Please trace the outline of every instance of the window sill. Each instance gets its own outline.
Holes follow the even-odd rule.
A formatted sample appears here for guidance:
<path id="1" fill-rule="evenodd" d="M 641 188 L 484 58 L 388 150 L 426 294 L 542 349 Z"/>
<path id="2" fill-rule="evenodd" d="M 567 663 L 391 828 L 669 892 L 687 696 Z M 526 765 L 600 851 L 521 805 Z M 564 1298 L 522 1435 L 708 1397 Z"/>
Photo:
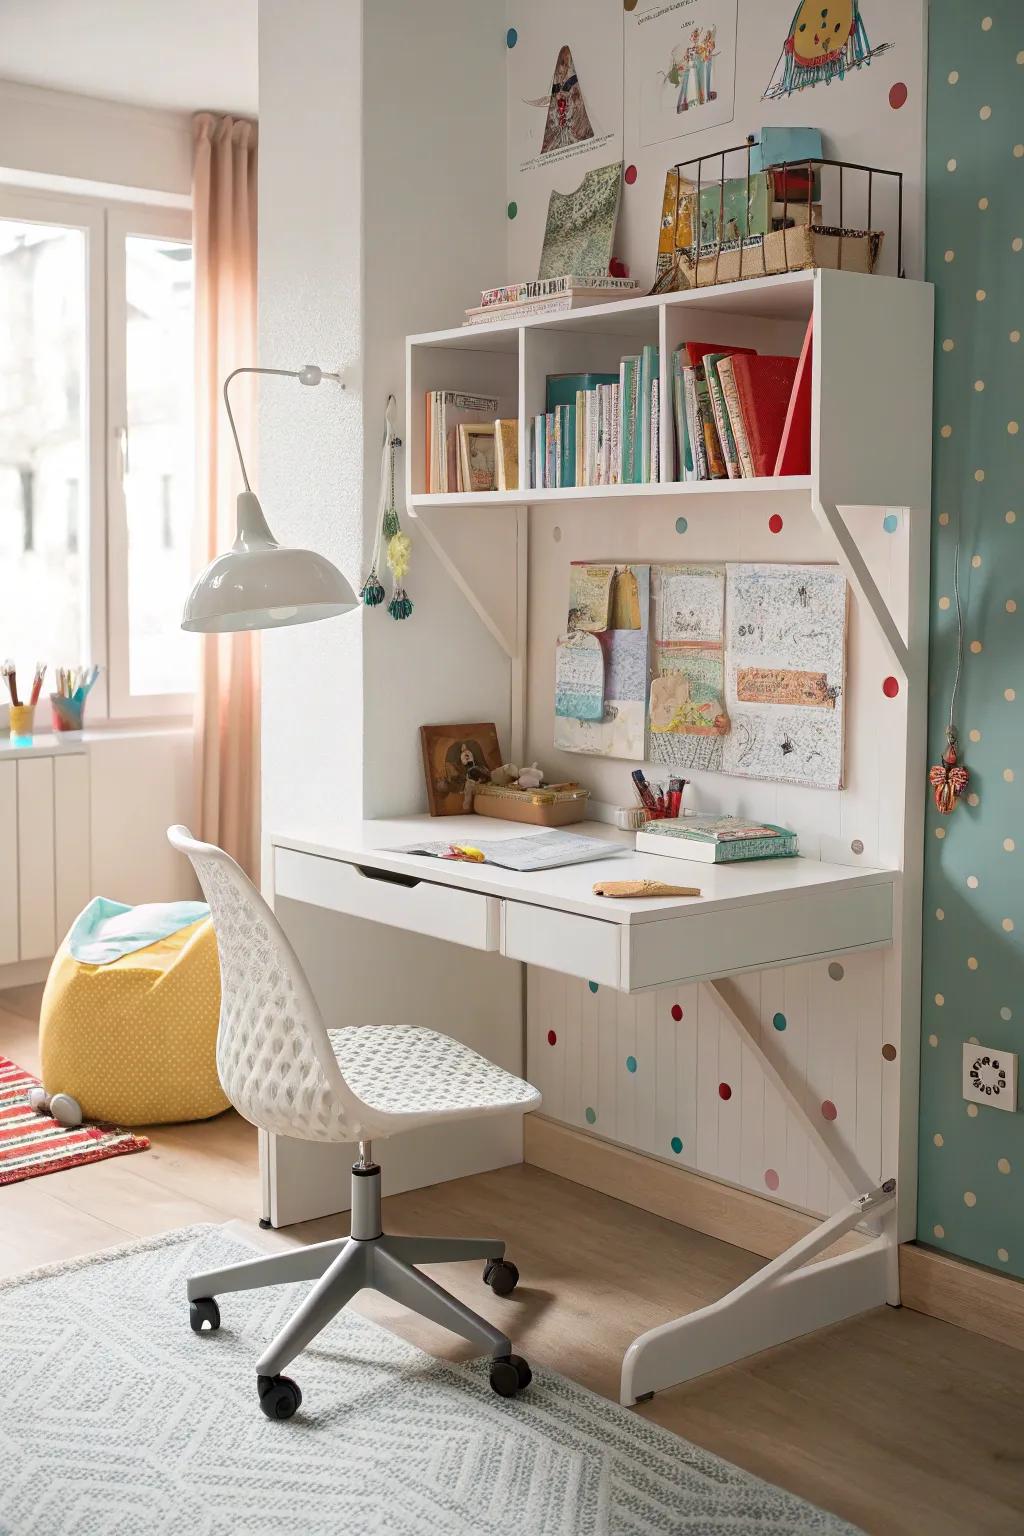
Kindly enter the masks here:
<path id="1" fill-rule="evenodd" d="M 175 735 L 179 736 L 194 733 L 191 721 L 181 720 L 137 725 L 114 724 L 92 727 L 78 733 L 55 733 L 48 731 L 37 734 L 30 745 L 15 745 L 9 736 L 0 737 L 0 760 L 76 754 L 95 746 Z"/>

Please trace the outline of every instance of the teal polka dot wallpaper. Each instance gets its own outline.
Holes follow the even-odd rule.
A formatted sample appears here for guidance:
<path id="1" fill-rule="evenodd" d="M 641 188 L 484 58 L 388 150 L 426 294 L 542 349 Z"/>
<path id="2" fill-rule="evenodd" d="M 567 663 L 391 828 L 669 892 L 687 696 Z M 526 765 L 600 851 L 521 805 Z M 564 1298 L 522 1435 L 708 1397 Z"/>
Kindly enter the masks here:
<path id="1" fill-rule="evenodd" d="M 1018 0 L 931 0 L 927 132 L 927 276 L 936 286 L 935 419 L 932 567 L 930 762 L 941 755 L 957 658 L 955 567 L 958 560 L 965 647 L 955 720 L 971 782 L 952 816 L 941 816 L 929 800 L 926 835 L 919 1209 L 919 1240 L 975 1262 L 1024 1277 L 1024 1116 L 966 1103 L 962 1097 L 962 1044 L 969 1039 L 1003 1050 L 1024 1051 L 1024 801 L 1024 449 L 1020 428 L 1024 415 L 1024 5 Z"/>

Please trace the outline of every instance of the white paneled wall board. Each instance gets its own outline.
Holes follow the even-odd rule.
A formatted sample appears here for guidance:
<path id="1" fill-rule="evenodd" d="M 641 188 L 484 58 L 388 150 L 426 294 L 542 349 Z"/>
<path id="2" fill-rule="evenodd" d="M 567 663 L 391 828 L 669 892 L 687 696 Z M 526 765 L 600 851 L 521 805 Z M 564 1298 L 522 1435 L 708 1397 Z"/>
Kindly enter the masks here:
<path id="1" fill-rule="evenodd" d="M 18 923 L 19 917 L 18 878 L 17 765 L 14 760 L 0 763 L 0 967 L 17 963 L 19 956 Z"/>
<path id="2" fill-rule="evenodd" d="M 56 874 L 54 854 L 54 764 L 52 758 L 24 759 L 17 761 L 19 960 L 26 961 L 51 956 L 55 948 L 56 920 Z"/>
<path id="3" fill-rule="evenodd" d="M 88 755 L 84 754 L 54 758 L 54 832 L 56 937 L 58 941 L 91 898 L 91 834 L 90 765 Z"/>

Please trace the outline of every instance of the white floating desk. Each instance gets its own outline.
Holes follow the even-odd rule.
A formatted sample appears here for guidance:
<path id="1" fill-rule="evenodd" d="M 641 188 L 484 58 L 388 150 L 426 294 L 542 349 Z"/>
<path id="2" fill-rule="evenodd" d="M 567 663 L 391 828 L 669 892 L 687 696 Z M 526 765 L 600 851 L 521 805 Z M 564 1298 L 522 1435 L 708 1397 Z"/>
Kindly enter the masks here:
<path id="1" fill-rule="evenodd" d="M 722 1300 L 639 1336 L 625 1354 L 620 1395 L 624 1404 L 898 1296 L 894 1189 L 867 1177 L 852 1155 L 837 1151 L 822 1135 L 819 1115 L 794 1095 L 763 1048 L 759 1029 L 727 977 L 892 944 L 895 872 L 852 868 L 801 857 L 718 866 L 633 852 L 633 836 L 597 822 L 573 828 L 629 850 L 591 863 L 529 873 L 396 851 L 418 840 L 468 842 L 522 835 L 524 828 L 487 817 L 411 817 L 358 823 L 310 838 L 280 831 L 271 834 L 274 896 L 573 975 L 629 992 L 699 981 L 714 989 L 719 1008 L 759 1059 L 763 1071 L 804 1126 L 849 1196 L 849 1203 Z M 592 894 L 596 880 L 654 878 L 702 888 L 700 898 L 612 900 Z M 860 1248 L 819 1263 L 807 1264 L 853 1227 L 881 1218 L 881 1232 Z"/>
<path id="2" fill-rule="evenodd" d="M 491 817 L 416 817 L 364 822 L 340 829 L 328 839 L 272 833 L 275 894 L 479 949 L 631 992 L 759 970 L 892 943 L 894 872 L 851 868 L 802 857 L 717 865 L 633 852 L 633 836 L 600 823 L 582 823 L 571 830 L 629 848 L 606 860 L 522 874 L 495 866 L 442 860 L 395 850 L 418 840 L 468 842 L 517 836 L 527 829 Z M 658 879 L 701 888 L 700 898 L 613 900 L 593 895 L 593 884 L 601 879 Z"/>

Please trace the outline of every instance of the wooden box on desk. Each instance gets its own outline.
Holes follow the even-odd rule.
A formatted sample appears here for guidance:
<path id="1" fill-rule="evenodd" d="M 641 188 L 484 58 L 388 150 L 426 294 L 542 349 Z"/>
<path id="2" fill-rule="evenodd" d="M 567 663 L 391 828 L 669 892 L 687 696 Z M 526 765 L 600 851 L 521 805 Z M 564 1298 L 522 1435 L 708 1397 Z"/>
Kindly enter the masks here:
<path id="1" fill-rule="evenodd" d="M 590 792 L 575 785 L 559 785 L 533 789 L 480 785 L 474 795 L 474 810 L 479 814 L 547 828 L 564 826 L 585 819 Z"/>

